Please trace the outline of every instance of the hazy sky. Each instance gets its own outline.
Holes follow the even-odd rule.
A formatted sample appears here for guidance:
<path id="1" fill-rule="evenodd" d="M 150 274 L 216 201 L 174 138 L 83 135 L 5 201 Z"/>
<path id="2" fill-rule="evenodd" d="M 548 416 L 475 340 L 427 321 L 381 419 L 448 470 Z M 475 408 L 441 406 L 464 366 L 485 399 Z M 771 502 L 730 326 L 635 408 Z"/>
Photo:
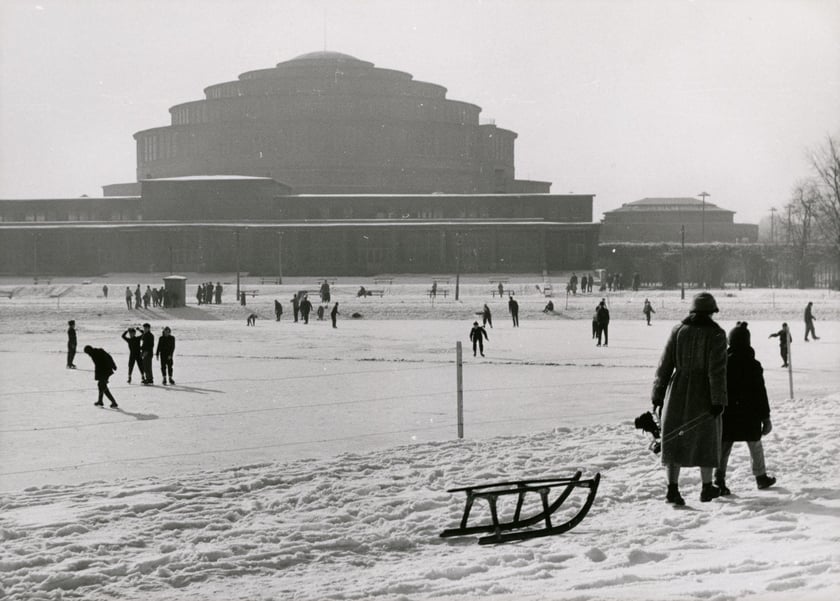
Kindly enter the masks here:
<path id="1" fill-rule="evenodd" d="M 828 134 L 840 135 L 840 0 L 577 0 L 320 0 L 1 0 L 0 5 L 0 198 L 101 195 L 101 184 L 135 181 L 135 131 L 168 124 L 170 105 L 203 97 L 204 87 L 326 47 L 448 87 L 448 97 L 481 105 L 482 116 L 519 133 L 516 148 L 517 177 L 552 181 L 554 193 L 595 193 L 595 220 L 604 211 L 647 196 L 692 196 L 706 190 L 710 201 L 736 211 L 736 221 L 756 221 L 771 206 L 783 207 L 796 180 L 810 174 L 805 151 L 819 145 Z"/>

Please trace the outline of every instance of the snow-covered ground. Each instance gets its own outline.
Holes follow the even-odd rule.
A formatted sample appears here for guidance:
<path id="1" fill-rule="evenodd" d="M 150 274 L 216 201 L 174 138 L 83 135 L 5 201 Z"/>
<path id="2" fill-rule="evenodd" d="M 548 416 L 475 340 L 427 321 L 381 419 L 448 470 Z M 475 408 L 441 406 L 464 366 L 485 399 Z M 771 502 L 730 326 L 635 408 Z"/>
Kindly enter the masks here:
<path id="1" fill-rule="evenodd" d="M 685 470 L 682 487 L 688 508 L 674 509 L 665 503 L 662 469 L 632 419 L 648 409 L 653 370 L 668 332 L 689 304 L 672 291 L 625 292 L 609 296 L 613 318 L 609 348 L 595 348 L 588 318 L 601 295 L 554 298 L 558 315 L 542 314 L 541 278 L 511 281 L 521 306 L 521 328 L 512 329 L 504 301 L 489 296 L 491 285 L 482 277 L 463 278 L 460 301 L 427 298 L 428 278 L 398 278 L 382 298 L 355 299 L 359 281 L 338 282 L 332 292 L 342 314 L 336 330 L 326 321 L 292 325 L 288 300 L 296 289 L 316 289 L 315 278 L 285 280 L 282 288 L 245 280 L 243 287 L 260 291 L 248 307 L 228 304 L 129 313 L 121 296 L 125 286 L 160 280 L 136 275 L 109 277 L 110 299 L 101 298 L 102 278 L 86 284 L 70 279 L 34 286 L 28 281 L 1 281 L 0 316 L 0 597 L 15 599 L 578 599 L 834 599 L 840 597 L 840 442 L 840 295 L 823 291 L 735 290 L 717 292 L 723 327 L 748 318 L 758 358 L 764 363 L 775 428 L 765 441 L 768 469 L 780 482 L 765 492 L 756 490 L 745 445 L 737 445 L 730 463 L 731 497 L 701 504 L 697 469 Z M 458 525 L 464 498 L 445 489 L 485 481 L 570 475 L 578 470 L 603 477 L 593 508 L 580 526 L 562 535 L 500 546 L 478 546 L 475 537 L 440 539 L 439 531 Z M 127 352 L 119 333 L 147 320 L 156 334 L 168 324 L 177 338 L 174 387 L 143 387 L 125 382 Z M 63 369 L 66 320 L 76 318 L 80 344 L 106 347 L 120 365 L 111 386 L 121 411 L 96 409 L 92 363 L 80 352 L 75 371 Z M 473 358 L 466 336 L 484 301 L 495 315 L 485 358 Z M 793 327 L 794 399 L 789 399 L 787 370 L 781 370 L 777 342 L 766 338 L 784 319 Z M 464 343 L 464 440 L 457 439 L 455 341 Z M 818 342 L 803 343 L 801 313 L 808 299 L 816 304 Z M 654 326 L 645 326 L 640 307 L 646 296 L 655 304 Z M 274 297 L 286 304 L 282 322 L 272 321 Z M 251 310 L 261 316 L 254 328 L 244 326 Z M 572 513 L 583 499 L 580 491 L 567 502 Z"/>

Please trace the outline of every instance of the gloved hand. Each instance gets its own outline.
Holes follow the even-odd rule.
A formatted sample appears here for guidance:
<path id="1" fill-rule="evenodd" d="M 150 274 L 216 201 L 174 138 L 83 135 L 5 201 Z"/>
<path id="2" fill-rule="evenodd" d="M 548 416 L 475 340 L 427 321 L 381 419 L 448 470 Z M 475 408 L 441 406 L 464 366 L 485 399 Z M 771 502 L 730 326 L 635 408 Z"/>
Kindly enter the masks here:
<path id="1" fill-rule="evenodd" d="M 722 414 L 724 410 L 724 406 L 722 405 L 712 405 L 711 409 L 710 410 L 710 415 L 714 417 L 715 417 Z"/>
<path id="2" fill-rule="evenodd" d="M 768 435 L 772 430 L 772 424 L 770 419 L 769 417 L 762 421 L 762 432 L 761 430 L 762 435 Z"/>

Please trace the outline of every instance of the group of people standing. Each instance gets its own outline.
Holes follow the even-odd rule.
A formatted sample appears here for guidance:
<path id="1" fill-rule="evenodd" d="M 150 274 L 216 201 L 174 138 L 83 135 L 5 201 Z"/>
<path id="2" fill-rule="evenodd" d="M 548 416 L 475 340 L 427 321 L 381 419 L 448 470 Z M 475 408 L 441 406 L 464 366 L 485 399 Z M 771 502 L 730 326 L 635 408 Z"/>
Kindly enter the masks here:
<path id="1" fill-rule="evenodd" d="M 578 290 L 578 284 L 580 281 L 580 293 L 591 293 L 594 282 L 594 274 L 589 274 L 588 276 L 584 274 L 579 281 L 577 274 L 573 272 L 567 285 L 567 292 L 576 295 Z"/>
<path id="2" fill-rule="evenodd" d="M 296 324 L 301 318 L 305 324 L 309 324 L 309 319 L 313 306 L 306 293 L 296 293 L 290 300 L 292 307 L 293 315 L 293 319 Z M 330 316 L 333 328 L 337 328 L 337 318 L 340 313 L 338 309 L 339 303 L 335 302 L 330 312 Z M 280 322 L 283 312 L 282 303 L 275 299 L 274 304 L 275 320 Z M 316 314 L 319 320 L 323 320 L 328 304 L 319 304 Z M 329 287 L 326 281 L 324 283 L 327 287 L 326 296 L 322 287 L 321 293 L 322 303 L 326 303 L 330 300 Z"/>
<path id="3" fill-rule="evenodd" d="M 679 490 L 679 475 L 682 467 L 699 467 L 702 482 L 700 501 L 705 502 L 731 494 L 726 482 L 728 458 L 735 441 L 746 441 L 751 456 L 752 470 L 758 489 L 765 489 L 775 484 L 776 479 L 767 475 L 761 438 L 772 431 L 769 405 L 761 364 L 755 358 L 747 322 L 738 322 L 728 335 L 711 317 L 719 310 L 715 299 L 709 292 L 702 292 L 694 297 L 689 315 L 672 330 L 657 368 L 651 398 L 654 409 L 661 419 L 662 461 L 666 471 L 667 485 L 666 502 L 682 507 L 685 502 Z"/>
<path id="4" fill-rule="evenodd" d="M 169 293 L 164 287 L 158 288 L 153 288 L 147 284 L 146 290 L 142 293 L 140 284 L 138 284 L 133 292 L 128 285 L 125 290 L 125 300 L 128 309 L 147 309 L 150 307 L 170 307 L 170 297 Z M 105 296 L 107 299 L 107 292 Z"/>
<path id="5" fill-rule="evenodd" d="M 223 287 L 219 281 L 214 286 L 212 282 L 208 282 L 197 285 L 196 296 L 198 305 L 207 304 L 221 304 L 222 298 Z"/>

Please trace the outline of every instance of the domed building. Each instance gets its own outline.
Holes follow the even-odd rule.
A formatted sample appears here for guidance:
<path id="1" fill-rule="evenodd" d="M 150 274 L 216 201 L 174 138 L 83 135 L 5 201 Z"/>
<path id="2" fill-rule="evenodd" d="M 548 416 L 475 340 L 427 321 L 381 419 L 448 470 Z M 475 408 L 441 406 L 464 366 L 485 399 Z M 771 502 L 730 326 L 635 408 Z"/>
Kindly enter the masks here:
<path id="1" fill-rule="evenodd" d="M 278 64 L 273 68 L 245 72 L 236 80 L 208 86 L 203 99 L 172 106 L 170 125 L 136 132 L 138 180 L 204 175 L 228 175 L 268 177 L 290 186 L 295 194 L 416 193 L 548 193 L 551 183 L 515 180 L 514 154 L 515 132 L 479 122 L 480 106 L 447 98 L 445 86 L 414 80 L 410 73 L 377 67 L 372 63 L 338 52 L 312 52 Z"/>

